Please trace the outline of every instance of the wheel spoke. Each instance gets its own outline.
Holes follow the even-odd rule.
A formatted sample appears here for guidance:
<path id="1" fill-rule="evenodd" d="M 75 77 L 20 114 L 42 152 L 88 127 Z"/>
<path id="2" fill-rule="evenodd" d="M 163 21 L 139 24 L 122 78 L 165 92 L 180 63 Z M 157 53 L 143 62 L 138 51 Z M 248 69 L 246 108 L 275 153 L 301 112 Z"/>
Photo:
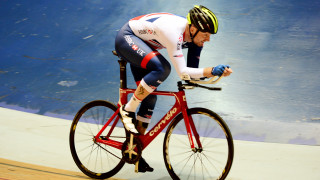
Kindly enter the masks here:
<path id="1" fill-rule="evenodd" d="M 70 148 L 75 162 L 81 171 L 90 177 L 95 178 L 108 178 L 112 176 L 116 173 L 123 167 L 124 163 L 122 159 L 122 155 L 121 150 L 96 142 L 95 142 L 94 138 L 98 133 L 109 118 L 116 112 L 117 108 L 115 105 L 106 101 L 94 101 L 85 105 L 77 114 L 73 121 L 72 127 L 70 131 Z M 110 140 L 119 141 L 126 141 L 126 134 L 124 128 L 115 127 L 109 138 Z M 103 132 L 104 135 L 109 134 L 108 133 L 111 128 L 109 125 Z"/>
<path id="2" fill-rule="evenodd" d="M 165 143 L 166 141 L 164 152 L 165 163 L 168 171 L 173 179 L 220 179 L 225 179 L 230 170 L 233 158 L 233 142 L 231 134 L 227 126 L 219 116 L 209 110 L 201 108 L 195 108 L 188 111 L 191 117 L 192 116 L 193 121 L 198 134 L 199 134 L 202 146 L 201 148 L 197 147 L 192 151 L 191 151 L 187 133 L 185 131 L 185 124 L 182 115 L 176 117 L 173 124 L 169 126 L 165 138 Z M 185 150 L 190 148 L 190 151 Z"/>

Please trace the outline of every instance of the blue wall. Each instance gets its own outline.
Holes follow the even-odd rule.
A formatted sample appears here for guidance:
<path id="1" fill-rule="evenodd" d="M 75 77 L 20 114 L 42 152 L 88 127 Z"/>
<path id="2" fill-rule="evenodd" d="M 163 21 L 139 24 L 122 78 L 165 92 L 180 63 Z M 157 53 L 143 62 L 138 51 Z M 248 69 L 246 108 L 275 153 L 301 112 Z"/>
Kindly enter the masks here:
<path id="1" fill-rule="evenodd" d="M 319 83 L 320 31 L 320 2 L 308 0 L 304 1 L 290 0 L 277 1 L 247 0 L 242 1 L 230 0 L 205 1 L 177 0 L 167 1 L 163 0 L 153 1 L 142 0 L 138 1 L 90 0 L 49 1 L 41 0 L 2 0 L 0 6 L 0 106 L 51 116 L 62 117 L 70 119 L 84 103 L 96 99 L 106 99 L 117 103 L 119 79 L 117 59 L 110 53 L 114 47 L 114 37 L 120 27 L 130 18 L 143 14 L 154 12 L 170 12 L 183 15 L 195 4 L 203 4 L 215 12 L 219 20 L 219 31 L 204 48 L 200 66 L 214 66 L 221 63 L 230 64 L 234 71 L 233 75 L 221 81 L 218 86 L 223 87 L 223 91 L 214 93 L 203 90 L 195 90 L 188 92 L 189 107 L 201 106 L 209 108 L 220 114 L 229 124 L 236 139 L 286 143 L 320 145 L 320 87 Z M 161 97 L 156 109 L 160 113 L 155 113 L 153 123 L 165 112 L 168 104 L 173 105 L 172 101 Z M 178 78 L 174 70 L 168 79 L 159 89 L 164 90 L 176 90 L 175 85 Z M 133 79 L 129 76 L 129 83 L 134 87 Z"/>

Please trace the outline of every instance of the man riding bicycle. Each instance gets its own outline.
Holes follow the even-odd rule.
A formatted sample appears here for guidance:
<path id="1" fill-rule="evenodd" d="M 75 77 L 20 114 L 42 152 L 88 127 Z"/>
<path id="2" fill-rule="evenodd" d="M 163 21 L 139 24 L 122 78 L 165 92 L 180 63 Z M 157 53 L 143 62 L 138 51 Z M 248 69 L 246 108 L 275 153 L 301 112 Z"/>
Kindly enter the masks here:
<path id="1" fill-rule="evenodd" d="M 205 7 L 196 5 L 189 12 L 186 18 L 176 15 L 168 13 L 156 13 L 139 16 L 132 19 L 121 28 L 116 37 L 115 42 L 115 48 L 119 56 L 130 63 L 132 73 L 138 87 L 128 103 L 124 105 L 120 108 L 120 113 L 124 126 L 130 133 L 137 134 L 144 134 L 149 124 L 157 98 L 155 95 L 149 95 L 169 76 L 171 69 L 171 64 L 156 50 L 166 48 L 171 62 L 181 79 L 187 75 L 191 78 L 197 78 L 219 76 L 229 76 L 232 72 L 231 68 L 227 65 L 220 65 L 213 67 L 199 68 L 200 53 L 205 42 L 210 41 L 210 35 L 218 32 L 218 21 L 214 13 Z M 139 161 L 139 172 L 154 171 L 142 157 Z M 188 48 L 187 63 L 182 52 L 182 48 Z M 139 112 L 135 113 L 140 104 Z"/>

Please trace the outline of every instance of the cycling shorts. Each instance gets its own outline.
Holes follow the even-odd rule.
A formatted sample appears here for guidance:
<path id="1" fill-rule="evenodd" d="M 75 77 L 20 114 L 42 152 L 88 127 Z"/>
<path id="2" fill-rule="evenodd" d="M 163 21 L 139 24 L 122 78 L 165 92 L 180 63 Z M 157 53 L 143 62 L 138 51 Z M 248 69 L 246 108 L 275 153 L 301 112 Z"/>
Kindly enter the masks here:
<path id="1" fill-rule="evenodd" d="M 128 23 L 120 29 L 116 37 L 115 42 L 115 48 L 118 54 L 125 60 L 130 63 L 131 69 L 136 82 L 141 82 L 143 86 L 147 91 L 151 92 L 157 88 L 169 75 L 171 71 L 171 66 L 169 62 L 156 50 L 151 47 L 144 41 L 135 35 L 131 29 Z"/>

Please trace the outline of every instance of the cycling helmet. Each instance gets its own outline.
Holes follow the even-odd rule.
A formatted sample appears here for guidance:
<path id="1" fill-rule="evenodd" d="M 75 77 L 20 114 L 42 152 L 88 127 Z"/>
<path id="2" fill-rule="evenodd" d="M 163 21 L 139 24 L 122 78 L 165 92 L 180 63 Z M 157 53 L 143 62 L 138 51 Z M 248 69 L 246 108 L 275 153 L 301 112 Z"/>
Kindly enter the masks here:
<path id="1" fill-rule="evenodd" d="M 207 8 L 201 5 L 200 6 L 196 5 L 189 11 L 189 12 L 187 16 L 188 23 L 189 25 L 193 24 L 199 31 L 204 32 L 208 32 L 212 34 L 216 34 L 218 30 L 218 21 L 214 13 Z"/>

